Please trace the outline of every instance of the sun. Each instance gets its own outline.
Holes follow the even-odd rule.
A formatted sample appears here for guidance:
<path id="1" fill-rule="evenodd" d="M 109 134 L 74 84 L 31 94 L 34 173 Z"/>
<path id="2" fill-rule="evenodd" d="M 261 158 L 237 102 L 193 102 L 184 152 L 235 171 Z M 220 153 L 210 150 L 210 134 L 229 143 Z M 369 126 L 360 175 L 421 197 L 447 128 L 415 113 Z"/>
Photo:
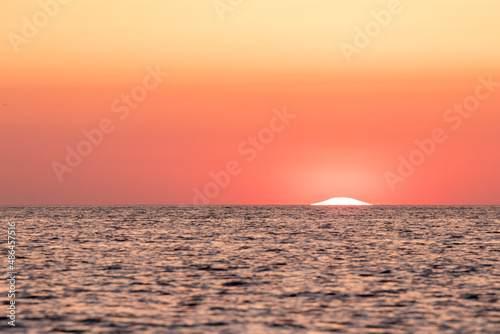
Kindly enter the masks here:
<path id="1" fill-rule="evenodd" d="M 334 206 L 350 206 L 355 205 L 359 206 L 364 205 L 372 205 L 372 204 L 360 201 L 355 199 L 344 197 L 336 197 L 325 201 L 317 203 L 311 204 L 312 205 L 319 206 L 323 205 L 324 206 L 329 206 L 327 205 Z"/>

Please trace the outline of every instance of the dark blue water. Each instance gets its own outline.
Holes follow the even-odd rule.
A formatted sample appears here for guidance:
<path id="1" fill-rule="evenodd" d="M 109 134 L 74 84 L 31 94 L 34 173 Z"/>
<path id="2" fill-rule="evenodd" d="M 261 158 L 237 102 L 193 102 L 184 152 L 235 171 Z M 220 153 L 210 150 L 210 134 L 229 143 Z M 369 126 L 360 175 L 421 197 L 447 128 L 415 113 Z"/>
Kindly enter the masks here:
<path id="1" fill-rule="evenodd" d="M 0 207 L 5 246 L 8 220 L 16 222 L 18 244 L 16 249 L 18 277 L 18 289 L 16 329 L 7 328 L 7 319 L 3 318 L 0 330 L 21 333 L 78 332 L 87 333 L 316 333 L 323 332 L 370 333 L 500 333 L 500 207 L 313 207 L 234 206 L 220 207 Z M 1 284 L 2 303 L 6 303 L 7 284 Z M 7 257 L 6 248 L 2 246 L 2 256 Z"/>

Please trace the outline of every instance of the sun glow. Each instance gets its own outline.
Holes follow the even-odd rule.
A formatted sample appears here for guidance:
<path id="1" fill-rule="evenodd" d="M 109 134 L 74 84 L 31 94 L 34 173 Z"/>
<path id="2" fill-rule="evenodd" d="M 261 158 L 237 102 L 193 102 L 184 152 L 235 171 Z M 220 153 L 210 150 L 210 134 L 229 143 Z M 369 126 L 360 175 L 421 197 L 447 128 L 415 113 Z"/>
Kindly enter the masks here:
<path id="1" fill-rule="evenodd" d="M 325 201 L 317 203 L 311 204 L 316 206 L 325 205 L 323 206 L 332 205 L 340 206 L 361 205 L 373 205 L 371 204 L 354 199 L 345 197 L 336 197 Z"/>

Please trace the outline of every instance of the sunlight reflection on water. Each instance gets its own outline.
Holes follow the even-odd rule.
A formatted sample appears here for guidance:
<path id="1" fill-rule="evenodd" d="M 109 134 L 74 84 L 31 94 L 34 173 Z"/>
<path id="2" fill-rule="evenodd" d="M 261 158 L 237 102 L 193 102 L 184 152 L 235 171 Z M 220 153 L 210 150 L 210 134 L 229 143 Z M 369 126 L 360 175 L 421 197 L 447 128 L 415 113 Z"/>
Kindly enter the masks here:
<path id="1" fill-rule="evenodd" d="M 500 207 L 300 207 L 252 206 L 214 207 L 153 207 L 0 207 L 5 221 L 15 221 L 18 227 L 19 309 L 16 333 L 39 333 L 64 331 L 133 333 L 300 333 L 334 331 L 358 333 L 365 332 L 465 332 L 498 333 L 500 310 L 498 298 L 500 291 Z M 0 328 L 7 328 L 5 320 Z"/>

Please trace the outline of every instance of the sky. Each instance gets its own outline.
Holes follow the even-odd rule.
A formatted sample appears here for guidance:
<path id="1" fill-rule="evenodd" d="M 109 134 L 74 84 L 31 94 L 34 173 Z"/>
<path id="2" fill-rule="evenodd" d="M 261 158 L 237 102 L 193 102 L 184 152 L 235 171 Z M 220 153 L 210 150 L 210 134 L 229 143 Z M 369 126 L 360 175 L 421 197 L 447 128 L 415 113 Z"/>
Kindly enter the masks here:
<path id="1" fill-rule="evenodd" d="M 20 1 L 0 0 L 0 205 L 257 204 L 309 204 L 335 197 L 350 197 L 373 204 L 500 205 L 500 62 L 500 2 L 496 0 L 459 1 L 455 0 L 140 0 L 26 0 Z"/>

